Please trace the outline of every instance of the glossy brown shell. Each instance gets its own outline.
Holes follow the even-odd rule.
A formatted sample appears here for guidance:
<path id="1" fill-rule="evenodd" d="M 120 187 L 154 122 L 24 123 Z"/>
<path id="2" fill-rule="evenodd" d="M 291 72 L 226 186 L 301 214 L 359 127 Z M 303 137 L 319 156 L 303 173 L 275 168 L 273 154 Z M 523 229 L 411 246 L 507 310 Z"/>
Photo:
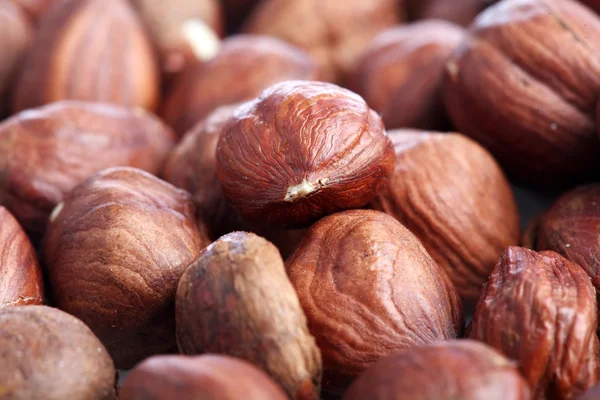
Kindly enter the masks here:
<path id="1" fill-rule="evenodd" d="M 308 319 L 309 329 L 316 339 L 323 356 L 324 370 L 324 390 L 331 392 L 343 391 L 357 376 L 380 359 L 398 351 L 459 337 L 462 333 L 464 320 L 459 296 L 443 271 L 432 259 L 415 236 L 393 218 L 381 212 L 369 210 L 352 210 L 325 217 L 311 227 L 296 251 L 286 263 L 286 269 Z"/>
<path id="2" fill-rule="evenodd" d="M 479 13 L 489 6 L 498 1 L 496 0 L 404 0 L 407 16 L 411 20 L 439 19 L 446 20 L 464 26 L 468 26 Z"/>
<path id="3" fill-rule="evenodd" d="M 174 142 L 174 136 L 171 130 L 154 116 L 141 110 L 132 110 L 109 104 L 68 101 L 63 101 L 20 113 L 0 125 L 0 203 L 11 211 L 27 231 L 39 234 L 44 232 L 48 217 L 55 206 L 79 183 L 91 175 L 105 168 L 116 166 L 133 166 L 157 174 Z"/>
<path id="4" fill-rule="evenodd" d="M 202 237 L 195 224 L 195 210 L 189 194 L 145 172 L 132 168 L 115 168 L 102 171 L 78 185 L 52 213 L 44 242 L 44 253 L 53 299 L 58 307 L 76 316 L 89 325 L 103 342 L 115 360 L 117 367 L 128 368 L 147 356 L 176 350 L 174 312 L 173 311 L 177 284 L 186 267 L 208 243 L 207 238 Z"/>
<path id="5" fill-rule="evenodd" d="M 568 399 L 584 392 L 598 381 L 600 364 L 598 339 L 596 335 L 597 319 L 596 294 L 588 276 L 582 268 L 552 251 L 537 252 L 519 247 L 509 247 L 499 260 L 483 290 L 469 328 L 468 337 L 485 342 L 517 362 L 522 373 L 533 389 L 535 399 Z"/>
<path id="6" fill-rule="evenodd" d="M 76 318 L 57 309 L 44 306 L 29 306 L 0 308 L 0 366 L 0 398 L 14 400 L 46 399 L 51 400 L 69 399 L 74 400 L 87 400 L 91 399 L 106 400 L 116 399 L 116 381 L 117 375 L 113 362 L 102 344 L 86 325 Z"/>
<path id="7" fill-rule="evenodd" d="M 374 206 L 392 215 L 418 237 L 434 260 L 445 269 L 462 297 L 468 300 L 475 300 L 502 252 L 509 246 L 519 244 L 520 226 L 519 213 L 510 185 L 494 159 L 485 149 L 463 135 L 451 133 L 447 134 L 407 130 L 389 131 L 390 138 L 395 146 L 397 159 L 395 173 L 375 200 Z"/>
<path id="8" fill-rule="evenodd" d="M 490 150 L 510 176 L 523 183 L 540 187 L 561 187 L 583 180 L 597 169 L 600 163 L 600 142 L 596 133 L 595 115 L 600 83 L 600 19 L 575 0 L 504 0 L 490 7 L 477 17 L 470 31 L 470 37 L 455 53 L 447 65 L 444 93 L 446 107 L 457 130 L 472 137 Z"/>
<path id="9" fill-rule="evenodd" d="M 224 126 L 217 150 L 217 170 L 224 193 L 242 215 L 252 220 L 260 220 L 283 226 L 299 226 L 310 223 L 322 216 L 341 210 L 361 207 L 372 200 L 393 170 L 394 160 L 393 148 L 386 134 L 380 117 L 356 94 L 329 83 L 298 81 L 288 81 L 275 85 L 263 92 L 260 98 L 237 109 L 234 117 Z"/>
<path id="10" fill-rule="evenodd" d="M 520 374 L 515 364 L 495 350 L 481 343 L 468 340 L 451 340 L 436 344 L 408 350 L 382 359 L 358 378 L 344 395 L 343 400 L 444 400 L 448 399 L 475 400 L 528 400 L 532 398 L 528 384 Z"/>

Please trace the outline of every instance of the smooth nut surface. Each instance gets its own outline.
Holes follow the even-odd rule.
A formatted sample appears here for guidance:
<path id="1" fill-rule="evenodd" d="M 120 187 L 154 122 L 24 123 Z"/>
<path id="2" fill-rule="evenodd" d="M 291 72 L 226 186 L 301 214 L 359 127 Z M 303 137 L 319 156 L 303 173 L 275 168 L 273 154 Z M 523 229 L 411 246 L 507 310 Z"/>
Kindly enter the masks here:
<path id="1" fill-rule="evenodd" d="M 596 335 L 597 321 L 596 294 L 588 276 L 582 268 L 552 251 L 537 252 L 519 247 L 509 247 L 502 255 L 484 287 L 467 334 L 469 338 L 482 341 L 497 349 L 518 363 L 521 372 L 533 389 L 535 398 L 560 399 L 571 398 L 586 391 L 599 380 L 599 343 Z"/>
<path id="2" fill-rule="evenodd" d="M 392 171 L 394 163 L 393 147 L 385 133 L 381 119 L 360 96 L 329 83 L 298 81 L 288 81 L 275 85 L 263 92 L 261 97 L 238 108 L 234 116 L 224 127 L 217 147 L 217 170 L 224 193 L 242 215 L 252 220 L 259 220 L 282 226 L 295 226 L 307 224 L 324 215 L 346 209 L 362 207 L 374 197 Z"/>
<path id="3" fill-rule="evenodd" d="M 77 186 L 54 212 L 44 239 L 44 253 L 52 294 L 57 306 L 81 319 L 97 334 L 113 357 L 118 368 L 128 368 L 147 356 L 175 350 L 175 324 L 173 311 L 177 284 L 186 267 L 208 243 L 207 238 L 201 236 L 195 222 L 195 210 L 189 194 L 143 171 L 132 168 L 115 168 L 102 171 Z"/>
<path id="4" fill-rule="evenodd" d="M 393 218 L 383 213 L 370 210 L 352 210 L 325 217 L 311 227 L 297 249 L 286 263 L 288 275 L 297 292 L 308 321 L 310 331 L 315 337 L 323 356 L 324 372 L 324 389 L 331 392 L 343 391 L 356 377 L 381 358 L 402 350 L 459 337 L 462 333 L 464 323 L 461 304 L 457 292 L 442 270 L 432 259 L 415 236 Z"/>
<path id="5" fill-rule="evenodd" d="M 464 26 L 468 26 L 479 13 L 498 0 L 404 0 L 407 16 L 411 20 L 439 19 L 446 20 Z"/>
<path id="6" fill-rule="evenodd" d="M 260 367 L 283 388 L 291 399 L 317 400 L 319 396 L 322 369 L 320 352 L 307 328 L 306 319 L 293 287 L 287 277 L 282 259 L 276 247 L 265 239 L 251 233 L 235 232 L 222 237 L 207 248 L 187 269 L 182 277 L 177 290 L 176 312 L 177 324 L 177 338 L 180 351 L 185 354 L 219 353 L 244 359 Z"/>

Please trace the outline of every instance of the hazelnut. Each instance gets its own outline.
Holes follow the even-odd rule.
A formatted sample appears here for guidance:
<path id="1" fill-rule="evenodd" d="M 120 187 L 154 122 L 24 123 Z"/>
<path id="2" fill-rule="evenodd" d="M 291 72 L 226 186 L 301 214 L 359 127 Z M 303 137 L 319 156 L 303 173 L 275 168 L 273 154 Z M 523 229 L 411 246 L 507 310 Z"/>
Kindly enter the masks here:
<path id="1" fill-rule="evenodd" d="M 209 241 L 200 235 L 195 223 L 193 203 L 187 193 L 143 171 L 132 168 L 115 168 L 102 171 L 79 184 L 52 213 L 44 241 L 44 256 L 52 293 L 57 306 L 86 322 L 109 350 L 118 368 L 128 368 L 147 356 L 176 350 L 174 308 L 176 287 L 185 268 Z"/>
<path id="2" fill-rule="evenodd" d="M 320 353 L 313 338 L 308 331 L 305 317 L 293 287 L 287 278 L 282 258 L 273 244 L 252 233 L 235 232 L 224 236 L 209 246 L 185 271 L 178 286 L 176 306 L 177 338 L 180 351 L 186 354 L 215 353 L 230 355 L 244 359 L 260 367 L 283 388 L 291 399 L 318 399 L 322 370 Z"/>
<path id="3" fill-rule="evenodd" d="M 96 172 L 111 166 L 134 166 L 154 173 L 158 172 L 174 141 L 174 136 L 170 129 L 152 115 L 141 110 L 132 110 L 108 104 L 73 101 L 63 101 L 17 114 L 0 125 L 0 202 L 11 211 L 27 231 L 37 234 L 43 234 L 49 216 L 54 208 L 74 186 Z"/>
<path id="4" fill-rule="evenodd" d="M 323 0 L 264 0 L 255 9 L 245 24 L 245 31 L 249 33 L 272 35 L 306 50 L 316 58 L 323 69 L 327 80 L 341 82 L 349 72 L 353 70 L 356 61 L 370 41 L 382 30 L 400 22 L 400 9 L 398 0 Z"/>
<path id="5" fill-rule="evenodd" d="M 297 292 L 308 321 L 309 330 L 315 337 L 323 357 L 324 375 L 323 380 L 324 390 L 334 393 L 343 391 L 358 375 L 384 357 L 399 351 L 459 337 L 462 333 L 464 322 L 461 303 L 458 294 L 442 269 L 436 265 L 417 238 L 392 217 L 380 212 L 369 210 L 351 210 L 323 218 L 310 228 L 298 248 L 286 262 L 288 275 Z"/>
<path id="6" fill-rule="evenodd" d="M 447 134 L 406 130 L 388 131 L 396 150 L 396 171 L 374 202 L 374 207 L 393 216 L 418 237 L 434 260 L 445 269 L 464 300 L 476 300 L 498 258 L 507 246 L 519 244 L 520 226 L 519 214 L 511 188 L 502 171 L 490 154 L 476 143 L 462 135 L 453 133 Z"/>
<path id="7" fill-rule="evenodd" d="M 468 26 L 479 13 L 498 0 L 404 0 L 407 17 L 412 20 L 433 19 L 443 19 L 464 26 Z"/>
<path id="8" fill-rule="evenodd" d="M 116 372 L 112 361 L 103 345 L 93 334 L 88 327 L 76 318 L 57 309 L 44 306 L 29 306 L 0 308 L 0 364 L 0 395 L 1 399 L 27 400 L 31 399 L 110 400 L 116 398 Z"/>
<path id="9" fill-rule="evenodd" d="M 31 49 L 24 63 L 15 91 L 13 106 L 15 112 L 60 100 L 68 99 L 107 102 L 128 106 L 137 106 L 152 110 L 157 107 L 159 92 L 159 75 L 152 46 L 141 23 L 127 0 L 65 0 L 56 4 L 42 20 Z"/>
<path id="10" fill-rule="evenodd" d="M 131 371 L 119 393 L 119 399 L 124 400 L 172 399 L 200 399 L 223 400 L 284 400 L 288 399 L 284 393 L 264 372 L 245 361 L 226 356 L 215 355 L 191 356 L 173 355 L 175 356 L 155 356 L 148 359 L 137 366 Z"/>
<path id="11" fill-rule="evenodd" d="M 599 380 L 599 343 L 596 335 L 597 317 L 596 295 L 589 278 L 582 268 L 552 251 L 537 252 L 519 247 L 509 247 L 501 257 L 484 287 L 468 330 L 468 337 L 482 341 L 499 350 L 518 363 L 520 370 L 532 388 L 536 399 L 568 399 L 584 392 Z"/>
<path id="12" fill-rule="evenodd" d="M 37 21 L 44 17 L 47 12 L 51 9 L 54 4 L 60 2 L 57 0 L 12 0 L 12 2 L 20 6 L 24 10 L 25 10 L 30 17 L 35 21 Z M 10 2 L 10 0 L 7 1 Z"/>
<path id="13" fill-rule="evenodd" d="M 217 170 L 224 193 L 244 217 L 284 226 L 299 226 L 307 224 L 327 214 L 346 209 L 362 207 L 373 199 L 393 170 L 394 162 L 393 148 L 380 118 L 361 97 L 349 91 L 328 83 L 300 81 L 290 81 L 277 84 L 264 91 L 260 98 L 242 105 L 224 127 L 217 148 Z"/>
<path id="14" fill-rule="evenodd" d="M 180 75 L 174 82 L 166 98 L 163 113 L 165 119 L 175 130 L 181 136 L 219 106 L 236 103 L 252 99 L 257 96 L 265 89 L 275 83 L 291 79 L 318 79 L 320 74 L 316 61 L 305 52 L 282 41 L 264 36 L 248 35 L 240 35 L 223 40 L 221 51 L 210 61 L 193 66 Z"/>
<path id="15" fill-rule="evenodd" d="M 370 106 L 381 114 L 386 128 L 411 127 L 426 129 L 445 128 L 448 124 L 441 97 L 441 85 L 443 80 L 445 63 L 467 34 L 462 28 L 447 22 L 430 20 L 391 28 L 378 35 L 368 47 L 359 61 L 354 76 L 353 89 L 362 95 Z"/>
<path id="16" fill-rule="evenodd" d="M 530 400 L 531 394 L 527 382 L 523 379 L 514 363 L 495 350 L 481 343 L 468 340 L 451 340 L 436 344 L 412 349 L 387 357 L 378 362 L 358 378 L 344 395 L 343 400 L 415 400 L 438 399 L 484 400 Z"/>
<path id="17" fill-rule="evenodd" d="M 1 262 L 0 267 L 0 307 L 28 305 L 44 303 L 44 287 L 42 274 L 35 250 L 26 234 L 16 220 L 6 208 L 0 206 L 0 258 Z"/>
<path id="18" fill-rule="evenodd" d="M 600 19 L 584 6 L 573 0 L 504 0 L 490 7 L 478 16 L 470 30 L 470 36 L 447 62 L 444 89 L 446 107 L 458 131 L 474 138 L 491 151 L 510 176 L 522 183 L 547 188 L 565 186 L 584 179 L 600 165 L 600 142 L 596 134 L 595 113 L 600 85 Z"/>

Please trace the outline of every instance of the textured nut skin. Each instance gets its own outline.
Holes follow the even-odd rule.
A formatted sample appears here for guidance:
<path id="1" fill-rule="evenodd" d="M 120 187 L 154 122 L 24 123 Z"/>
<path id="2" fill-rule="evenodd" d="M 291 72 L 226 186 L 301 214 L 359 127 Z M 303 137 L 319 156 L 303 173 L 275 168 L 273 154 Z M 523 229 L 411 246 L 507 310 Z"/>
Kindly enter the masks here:
<path id="1" fill-rule="evenodd" d="M 199 233 L 195 223 L 194 207 L 188 194 L 145 172 L 132 168 L 115 168 L 103 171 L 91 177 L 76 187 L 53 214 L 44 239 L 44 255 L 53 297 L 57 306 L 85 321 L 104 343 L 119 368 L 128 368 L 147 356 L 175 350 L 175 325 L 173 309 L 177 284 L 186 267 L 209 241 Z"/>
<path id="2" fill-rule="evenodd" d="M 522 373 L 532 388 L 536 399 L 568 399 L 584 392 L 599 380 L 599 343 L 596 335 L 597 317 L 596 295 L 589 278 L 582 268 L 552 251 L 537 252 L 519 247 L 509 247 L 501 257 L 484 287 L 469 328 L 468 337 L 487 343 L 518 363 Z"/>
<path id="3" fill-rule="evenodd" d="M 490 150 L 510 176 L 523 183 L 540 187 L 559 187 L 585 179 L 600 163 L 597 155 L 600 150 L 594 119 L 600 83 L 600 19 L 574 0 L 504 0 L 481 13 L 470 30 L 471 36 L 455 53 L 447 65 L 444 89 L 445 104 L 457 130 L 472 137 Z"/>
<path id="4" fill-rule="evenodd" d="M 217 172 L 221 181 L 223 192 L 243 216 L 253 220 L 268 221 L 274 225 L 298 226 L 310 223 L 322 216 L 341 210 L 361 207 L 372 200 L 393 170 L 394 154 L 392 145 L 385 133 L 381 119 L 358 95 L 334 85 L 320 82 L 290 81 L 277 84 L 264 91 L 261 97 L 238 108 L 234 116 L 224 127 L 217 148 Z"/>
<path id="5" fill-rule="evenodd" d="M 186 356 L 174 355 L 176 356 L 154 356 L 141 363 L 130 372 L 119 393 L 119 399 L 125 400 L 171 399 L 184 400 L 208 399 L 213 400 L 284 400 L 289 399 L 282 390 L 262 371 L 256 367 L 242 360 L 231 357 L 218 355 Z"/>
<path id="6" fill-rule="evenodd" d="M 412 20 L 431 19 L 443 19 L 464 26 L 468 26 L 479 13 L 498 0 L 404 0 L 407 17 Z"/>
<path id="7" fill-rule="evenodd" d="M 126 106 L 138 106 L 152 111 L 157 107 L 159 92 L 159 74 L 153 48 L 139 19 L 127 0 L 63 0 L 51 9 L 42 20 L 30 51 L 27 56 L 16 87 L 13 105 L 14 112 L 43 105 L 54 101 L 70 99 L 77 100 L 109 102 Z"/>
<path id="8" fill-rule="evenodd" d="M 49 11 L 54 4 L 59 2 L 59 0 L 12 0 L 12 2 L 18 5 L 27 12 L 30 17 L 35 21 L 39 20 L 41 18 Z M 9 3 L 11 0 L 8 0 Z"/>
<path id="9" fill-rule="evenodd" d="M 182 277 L 177 290 L 176 312 L 178 344 L 181 352 L 187 354 L 215 353 L 226 354 L 244 359 L 262 368 L 281 386 L 292 399 L 318 399 L 322 372 L 321 356 L 314 339 L 308 331 L 305 317 L 293 287 L 287 278 L 283 262 L 275 246 L 266 240 L 252 233 L 236 232 L 222 237 L 207 248 L 187 269 Z"/>
<path id="10" fill-rule="evenodd" d="M 110 400 L 116 398 L 116 379 L 117 375 L 113 362 L 102 344 L 86 325 L 76 318 L 55 308 L 36 306 L 0 308 L 0 365 L 1 399 L 22 400 L 36 399 L 59 400 L 65 399 L 80 400 Z"/>
<path id="11" fill-rule="evenodd" d="M 445 269 L 462 297 L 467 300 L 476 300 L 502 252 L 509 246 L 519 244 L 520 226 L 519 214 L 511 188 L 502 171 L 490 154 L 476 143 L 460 134 L 446 134 L 407 130 L 398 130 L 387 132 L 396 149 L 396 168 L 393 176 L 374 202 L 375 207 L 393 216 L 418 237 L 434 260 Z"/>
<path id="12" fill-rule="evenodd" d="M 63 101 L 17 114 L 0 125 L 0 202 L 11 211 L 27 231 L 38 234 L 44 233 L 48 217 L 53 209 L 75 185 L 102 169 L 114 166 L 133 166 L 154 173 L 158 172 L 174 142 L 174 135 L 170 129 L 155 117 L 140 110 L 132 110 L 108 104 L 73 101 Z"/>
<path id="13" fill-rule="evenodd" d="M 315 336 L 323 357 L 324 371 L 323 388 L 330 392 L 342 391 L 361 373 L 381 358 L 401 350 L 459 337 L 462 333 L 464 322 L 461 303 L 458 294 L 444 273 L 431 258 L 416 237 L 393 218 L 381 212 L 369 210 L 351 210 L 323 218 L 311 227 L 299 246 L 286 263 L 288 275 L 297 292 L 308 320 L 310 332 Z"/>
<path id="14" fill-rule="evenodd" d="M 6 208 L 0 206 L 0 307 L 43 304 L 45 299 L 42 273 L 35 250 L 26 234 L 17 221 Z"/>
<path id="15" fill-rule="evenodd" d="M 176 79 L 166 98 L 163 110 L 164 120 L 171 125 L 180 136 L 185 133 L 217 107 L 249 100 L 259 95 L 262 91 L 275 83 L 292 79 L 303 79 L 310 80 L 319 79 L 320 72 L 316 62 L 309 54 L 293 46 L 274 38 L 256 35 L 239 35 L 224 40 L 220 52 L 208 62 L 194 66 L 183 73 Z"/>
<path id="16" fill-rule="evenodd" d="M 433 345 L 411 349 L 382 359 L 358 378 L 344 395 L 343 400 L 443 400 L 450 399 L 473 400 L 529 400 L 531 396 L 530 389 L 514 364 L 500 353 L 484 344 L 468 340 L 452 340 Z"/>
<path id="17" fill-rule="evenodd" d="M 364 97 L 368 104 L 381 114 L 387 129 L 406 127 L 428 129 L 445 128 L 448 123 L 441 98 L 441 89 L 446 61 L 466 36 L 465 30 L 451 23 L 431 20 L 393 27 L 379 34 L 369 45 L 359 60 L 353 79 L 353 89 Z"/>
<path id="18" fill-rule="evenodd" d="M 256 7 L 243 28 L 247 33 L 264 34 L 274 36 L 293 44 L 310 52 L 319 62 L 328 81 L 342 81 L 354 68 L 355 62 L 369 42 L 382 30 L 400 22 L 398 0 L 329 0 L 325 1 L 315 0 L 264 0 Z"/>

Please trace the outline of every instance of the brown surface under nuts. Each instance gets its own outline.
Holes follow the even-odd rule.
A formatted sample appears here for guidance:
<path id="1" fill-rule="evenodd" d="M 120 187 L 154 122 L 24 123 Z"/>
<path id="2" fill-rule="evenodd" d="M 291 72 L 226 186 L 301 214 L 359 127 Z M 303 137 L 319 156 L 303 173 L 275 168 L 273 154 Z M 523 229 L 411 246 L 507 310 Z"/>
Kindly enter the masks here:
<path id="1" fill-rule="evenodd" d="M 103 345 L 81 321 L 59 310 L 44 306 L 28 306 L 0 308 L 0 398 L 14 400 L 44 399 L 49 400 L 110 400 L 116 398 L 116 372 L 112 361 Z"/>
<path id="2" fill-rule="evenodd" d="M 441 19 L 450 21 L 463 26 L 468 26 L 479 13 L 498 0 L 405 0 L 407 17 L 412 20 L 431 19 Z"/>
<path id="3" fill-rule="evenodd" d="M 104 343 L 119 368 L 128 368 L 147 356 L 176 350 L 175 325 L 173 309 L 177 284 L 186 267 L 208 243 L 208 239 L 201 236 L 195 224 L 195 209 L 188 194 L 149 174 L 133 168 L 115 168 L 102 171 L 77 186 L 54 211 L 44 241 L 44 253 L 52 294 L 57 306 L 85 321 Z"/>
<path id="4" fill-rule="evenodd" d="M 344 395 L 343 400 L 449 400 L 453 399 L 468 400 L 530 400 L 531 394 L 527 382 L 523 379 L 515 365 L 500 353 L 484 344 L 468 340 L 451 340 L 428 346 L 412 349 L 384 358 L 359 377 Z"/>
<path id="5" fill-rule="evenodd" d="M 402 350 L 460 337 L 464 323 L 459 295 L 443 271 L 431 258 L 416 237 L 393 218 L 383 213 L 370 210 L 352 210 L 325 217 L 311 227 L 296 251 L 286 263 L 287 272 L 297 292 L 307 317 L 310 331 L 315 337 L 323 356 L 324 371 L 323 386 L 327 392 L 342 392 L 357 376 L 381 358 Z"/>
<path id="6" fill-rule="evenodd" d="M 475 142 L 460 134 L 446 134 L 407 130 L 388 131 L 396 150 L 396 171 L 386 187 L 380 193 L 374 203 L 375 208 L 383 210 L 396 218 L 420 239 L 433 259 L 446 270 L 463 299 L 476 300 L 499 256 L 507 247 L 519 244 L 520 226 L 519 214 L 511 188 L 502 171 L 490 154 Z"/>
<path id="7" fill-rule="evenodd" d="M 188 268 L 181 279 L 177 292 L 176 312 L 178 346 L 184 354 L 219 353 L 242 358 L 260 367 L 282 386 L 290 398 L 300 400 L 316 400 L 319 396 L 322 369 L 320 353 L 306 326 L 306 319 L 294 290 L 286 275 L 283 261 L 274 245 L 262 238 L 251 233 L 235 232 L 221 238 L 208 247 Z"/>
<path id="8" fill-rule="evenodd" d="M 584 392 L 598 381 L 600 364 L 598 339 L 596 335 L 597 319 L 596 294 L 588 276 L 582 268 L 552 251 L 537 252 L 519 247 L 509 247 L 499 260 L 483 290 L 469 328 L 468 337 L 485 342 L 517 362 L 522 373 L 533 389 L 536 399 L 569 399 Z"/>

